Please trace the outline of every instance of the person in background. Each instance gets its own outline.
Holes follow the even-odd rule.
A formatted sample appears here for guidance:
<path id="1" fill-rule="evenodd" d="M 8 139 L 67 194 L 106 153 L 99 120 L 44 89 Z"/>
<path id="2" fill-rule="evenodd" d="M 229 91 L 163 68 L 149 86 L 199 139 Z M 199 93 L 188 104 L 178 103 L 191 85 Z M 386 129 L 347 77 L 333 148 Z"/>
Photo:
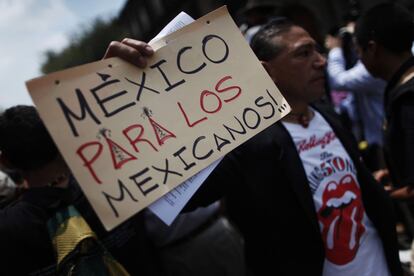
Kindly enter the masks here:
<path id="1" fill-rule="evenodd" d="M 365 13 L 358 21 L 355 35 L 362 62 L 371 74 L 388 82 L 385 91 L 384 103 L 386 116 L 385 135 L 385 151 L 387 164 L 390 171 L 392 181 L 396 187 L 414 186 L 414 116 L 413 112 L 414 102 L 414 60 L 411 50 L 412 42 L 414 38 L 414 25 L 413 16 L 405 9 L 395 4 L 387 3 L 376 6 Z"/>
<path id="2" fill-rule="evenodd" d="M 53 275 L 57 273 L 57 263 L 54 245 L 49 234 L 47 223 L 60 210 L 72 205 L 79 211 L 82 217 L 92 229 L 99 240 L 115 259 L 132 275 L 148 275 L 152 276 L 165 275 L 162 271 L 155 249 L 145 231 L 142 214 L 138 214 L 110 232 L 105 230 L 80 189 L 46 129 L 37 112 L 33 106 L 15 106 L 4 111 L 0 116 L 0 161 L 4 167 L 19 171 L 27 183 L 27 188 L 19 197 L 0 210 L 0 270 L 2 275 Z"/>
<path id="3" fill-rule="evenodd" d="M 414 19 L 412 13 L 395 3 L 384 3 L 373 7 L 360 17 L 357 23 L 355 32 L 356 40 L 362 62 L 371 74 L 388 82 L 385 91 L 384 103 L 385 115 L 384 139 L 385 157 L 388 170 L 376 174 L 379 180 L 390 177 L 391 182 L 389 189 L 390 193 L 393 198 L 406 200 L 411 208 L 411 217 L 407 220 L 412 222 L 413 214 L 414 184 L 414 58 L 411 50 L 414 37 Z M 411 272 L 414 272 L 414 243 L 412 243 Z M 414 228 L 411 222 L 410 229 Z"/>
<path id="4" fill-rule="evenodd" d="M 352 129 L 357 129 L 354 133 L 358 142 L 364 160 L 371 171 L 376 171 L 385 167 L 382 151 L 383 142 L 382 133 L 382 126 L 384 118 L 383 99 L 385 84 L 385 80 L 377 79 L 370 75 L 360 60 L 348 62 L 342 45 L 344 41 L 343 37 L 349 37 L 353 32 L 353 27 L 345 27 L 339 32 L 343 35 L 334 36 L 330 37 L 327 46 L 330 50 L 328 56 L 328 73 L 331 90 L 349 91 L 351 99 L 351 106 L 348 110 L 353 123 Z"/>
<path id="5" fill-rule="evenodd" d="M 265 24 L 271 18 L 277 16 L 280 8 L 280 4 L 275 1 L 263 0 L 248 0 L 245 6 L 242 10 L 242 14 L 244 18 L 244 22 L 239 26 L 239 28 L 246 39 L 249 42 L 256 32 L 257 32 L 261 25 Z"/>

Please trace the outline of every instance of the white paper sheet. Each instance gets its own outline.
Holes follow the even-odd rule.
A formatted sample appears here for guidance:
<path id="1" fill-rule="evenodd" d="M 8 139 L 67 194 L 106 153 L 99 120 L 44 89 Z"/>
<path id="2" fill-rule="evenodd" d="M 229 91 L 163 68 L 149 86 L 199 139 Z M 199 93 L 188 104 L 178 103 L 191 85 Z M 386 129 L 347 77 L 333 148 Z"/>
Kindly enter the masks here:
<path id="1" fill-rule="evenodd" d="M 219 163 L 222 159 L 219 159 L 189 179 L 149 206 L 149 209 L 162 220 L 165 224 L 170 225 L 178 215 L 185 205 L 190 199 L 209 175 Z"/>
<path id="2" fill-rule="evenodd" d="M 182 12 L 179 14 L 162 29 L 149 43 L 150 44 L 159 39 L 169 34 L 178 30 L 187 25 L 191 23 L 195 20 L 185 12 Z"/>

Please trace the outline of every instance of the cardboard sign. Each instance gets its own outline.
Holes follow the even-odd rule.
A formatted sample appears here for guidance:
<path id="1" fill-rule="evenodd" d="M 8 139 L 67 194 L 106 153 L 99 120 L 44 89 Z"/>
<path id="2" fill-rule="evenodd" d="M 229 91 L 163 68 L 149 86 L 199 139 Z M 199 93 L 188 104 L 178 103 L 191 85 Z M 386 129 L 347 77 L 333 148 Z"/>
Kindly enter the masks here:
<path id="1" fill-rule="evenodd" d="M 135 214 L 181 183 L 256 134 L 274 123 L 291 110 L 289 106 L 253 53 L 224 7 L 213 12 L 174 33 L 155 42 L 154 46 L 157 50 L 144 70 L 117 58 L 107 59 L 55 73 L 27 82 L 27 86 L 43 120 L 62 154 L 91 204 L 107 230 L 111 229 Z"/>

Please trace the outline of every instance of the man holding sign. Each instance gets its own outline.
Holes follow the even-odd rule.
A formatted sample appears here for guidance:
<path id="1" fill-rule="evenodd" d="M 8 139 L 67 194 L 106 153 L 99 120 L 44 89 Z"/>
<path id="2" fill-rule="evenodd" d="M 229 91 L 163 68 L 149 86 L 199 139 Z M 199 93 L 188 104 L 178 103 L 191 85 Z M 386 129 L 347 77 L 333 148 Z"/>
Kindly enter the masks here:
<path id="1" fill-rule="evenodd" d="M 356 148 L 351 139 L 328 110 L 322 107 L 310 107 L 310 103 L 323 95 L 325 59 L 316 51 L 313 39 L 301 28 L 286 22 L 271 22 L 261 30 L 253 41 L 253 48 L 272 79 L 280 88 L 292 106 L 292 113 L 281 123 L 270 123 L 270 118 L 285 114 L 288 107 L 271 98 L 278 93 L 264 89 L 241 94 L 229 77 L 219 78 L 213 87 L 215 92 L 210 91 L 203 94 L 213 97 L 218 94 L 224 96 L 223 101 L 227 103 L 246 95 L 255 104 L 242 109 L 241 117 L 234 117 L 241 127 L 237 130 L 221 123 L 215 126 L 219 129 L 224 128 L 233 140 L 262 124 L 270 126 L 226 156 L 192 199 L 190 208 L 211 203 L 226 195 L 229 212 L 245 237 L 248 266 L 257 275 L 306 275 L 401 275 L 396 245 L 396 238 L 391 205 L 384 191 L 377 185 L 361 162 Z M 85 157 L 84 167 L 79 169 L 79 176 L 85 175 L 95 181 L 95 190 L 108 177 L 103 170 L 96 174 L 99 164 L 93 163 L 103 147 L 100 143 L 108 143 L 113 151 L 112 160 L 115 169 L 136 158 L 114 141 L 116 133 L 103 130 L 99 137 L 79 148 L 78 155 Z M 103 118 L 98 118 L 80 90 L 59 94 L 60 106 L 71 121 L 70 129 L 74 137 L 83 131 L 74 120 L 83 120 L 88 113 L 88 119 L 98 125 Z M 142 66 L 147 64 L 162 73 L 165 62 L 150 63 L 144 58 L 152 53 L 145 43 L 127 40 L 122 43 L 113 43 L 108 49 L 106 57 L 118 56 Z M 90 90 L 106 118 L 138 104 L 134 102 L 107 105 L 108 100 L 127 95 L 121 91 L 98 96 L 97 91 L 104 86 L 97 85 Z M 139 135 L 130 141 L 133 148 L 138 140 L 154 150 L 159 150 L 168 137 L 173 141 L 173 132 L 159 124 L 148 109 L 144 109 L 143 117 L 150 122 L 159 135 L 156 146 Z M 203 60 L 192 58 L 198 63 L 180 64 L 182 73 L 197 72 L 224 60 L 226 55 L 216 55 L 208 50 L 203 52 Z M 172 156 L 179 158 L 184 167 L 183 171 L 177 172 L 170 167 L 167 158 L 163 168 L 159 163 L 152 166 L 154 172 L 161 172 L 160 179 L 164 176 L 175 177 L 192 167 L 181 150 L 173 152 Z M 213 133 L 217 151 L 194 147 L 206 139 L 201 136 L 193 142 L 193 158 L 204 159 L 222 149 L 232 140 L 220 140 L 221 134 Z M 49 87 L 51 81 L 66 88 L 66 80 L 73 80 L 77 72 L 53 76 L 35 83 L 32 88 Z M 84 113 L 80 117 L 70 109 L 65 97 L 76 94 Z M 165 90 L 174 89 L 182 84 L 182 80 L 161 73 Z M 43 90 L 35 93 L 38 104 L 52 108 L 56 103 L 56 98 L 48 98 Z M 144 187 L 141 178 L 146 170 L 130 176 L 143 194 L 150 193 L 151 186 Z M 227 48 L 217 36 L 209 36 L 202 42 L 215 43 L 208 46 L 220 47 L 222 54 L 233 47 Z M 190 127 L 202 124 L 210 116 L 195 118 L 186 117 L 186 123 Z M 250 78 L 246 85 L 255 83 L 263 68 L 254 67 L 249 73 Z M 145 75 L 141 72 L 141 84 L 128 75 L 131 85 L 139 86 L 137 98 L 141 97 Z M 209 114 L 218 111 L 223 105 L 208 106 L 206 102 L 201 102 L 201 108 Z M 99 76 L 105 84 L 117 82 L 109 78 L 107 71 L 101 71 Z M 59 138 L 60 125 L 49 125 L 52 135 Z M 119 180 L 119 186 L 124 196 L 135 198 Z M 188 45 L 180 50 L 181 55 L 194 53 Z M 108 221 L 110 228 L 120 223 L 120 219 L 111 217 L 112 221 Z M 188 105 L 177 105 L 183 114 L 188 114 Z M 84 149 L 89 145 L 94 145 L 94 155 Z M 147 82 L 145 94 L 157 93 L 147 87 L 151 82 Z M 165 47 L 156 52 L 163 54 L 172 49 Z M 177 99 L 179 103 L 184 103 L 188 96 Z M 70 152 L 64 151 L 64 157 L 71 159 Z M 236 67 L 239 72 L 246 73 L 245 68 Z M 125 207 L 119 211 L 127 213 L 129 206 Z M 251 57 L 239 55 L 238 59 L 246 59 Z M 212 126 L 217 120 L 208 120 Z M 102 219 L 108 214 L 101 212 Z M 82 186 L 85 192 L 89 187 Z M 112 63 L 105 66 L 113 67 Z"/>
<path id="2" fill-rule="evenodd" d="M 361 161 L 354 141 L 338 122 L 335 116 L 329 109 L 316 105 L 311 107 L 310 103 L 323 95 L 323 71 L 327 61 L 315 50 L 315 42 L 303 29 L 283 20 L 276 20 L 263 27 L 252 41 L 253 49 L 270 75 L 292 107 L 292 113 L 284 118 L 282 123 L 276 123 L 227 155 L 191 200 L 188 209 L 207 204 L 225 195 L 228 209 L 234 221 L 244 235 L 248 266 L 257 275 L 377 275 L 402 275 L 397 249 L 395 227 L 391 202 L 381 187 L 377 184 Z M 130 61 L 140 54 L 129 47 L 127 52 L 124 44 L 110 46 L 107 53 L 125 56 L 128 52 Z"/>
<path id="3" fill-rule="evenodd" d="M 130 273 L 136 275 L 140 265 L 140 252 L 148 250 L 144 243 L 136 242 L 136 238 L 145 240 L 145 233 L 139 234 L 141 214 L 135 215 L 141 210 L 184 181 L 260 131 L 269 126 L 288 112 L 289 107 L 248 46 L 225 10 L 222 9 L 167 37 L 169 47 L 162 47 L 147 61 L 141 58 L 154 52 L 144 44 L 125 39 L 120 45 L 123 58 L 139 53 L 138 66 L 148 64 L 147 68 L 140 69 L 120 59 L 110 59 L 51 74 L 28 82 L 28 87 L 37 106 L 39 114 L 32 108 L 25 107 L 8 110 L 4 118 L 6 122 L 15 117 L 15 122 L 4 125 L 4 135 L 10 143 L 0 144 L 4 160 L 31 158 L 36 164 L 35 168 L 21 166 L 19 162 L 9 162 L 15 167 L 21 169 L 29 180 L 31 188 L 36 186 L 45 187 L 34 199 L 36 203 L 47 197 L 51 203 L 60 202 L 63 190 L 49 197 L 50 186 L 66 188 L 70 173 L 74 175 L 97 215 L 108 232 L 104 231 L 88 205 L 84 208 L 76 207 L 100 239 L 109 242 L 105 246 Z M 52 262 L 52 249 L 46 235 L 44 223 L 59 206 L 52 204 L 52 210 L 33 208 L 19 201 L 18 207 L 12 206 L 3 214 L 1 228 L 4 240 L 12 254 L 2 260 L 7 268 L 14 272 L 8 261 L 19 258 L 18 252 L 23 248 L 22 244 L 13 248 L 13 242 L 30 239 L 25 231 L 13 231 L 13 225 L 25 225 L 25 229 L 35 229 L 41 238 L 27 241 L 27 261 L 32 255 L 39 258 L 17 268 L 28 272 Z M 40 132 L 47 145 L 42 147 L 31 140 L 25 140 L 31 130 Z M 61 154 L 43 155 L 54 146 L 38 116 L 42 118 Z M 33 219 L 9 215 L 22 209 Z M 245 65 L 254 66 L 255 75 L 239 69 Z M 146 254 L 144 261 L 147 267 L 151 267 L 151 254 Z M 19 132 L 12 134 L 7 131 L 11 126 L 18 126 Z M 20 144 L 26 146 L 26 155 L 16 149 Z M 249 93 L 258 87 L 262 87 L 261 94 Z M 48 247 L 40 254 L 36 250 L 44 244 Z M 25 120 L 37 123 L 32 127 L 25 125 Z M 149 275 L 142 267 L 141 275 Z M 60 171 L 54 170 L 57 164 Z M 38 154 L 29 150 L 36 149 Z"/>

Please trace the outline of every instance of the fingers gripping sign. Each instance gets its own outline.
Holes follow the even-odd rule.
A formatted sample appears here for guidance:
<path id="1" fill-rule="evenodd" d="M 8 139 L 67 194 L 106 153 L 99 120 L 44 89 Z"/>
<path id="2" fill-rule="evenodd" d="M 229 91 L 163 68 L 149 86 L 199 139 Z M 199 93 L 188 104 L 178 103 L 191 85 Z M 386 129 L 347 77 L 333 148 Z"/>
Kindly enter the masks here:
<path id="1" fill-rule="evenodd" d="M 104 56 L 103 59 L 114 57 L 118 57 L 135 65 L 141 68 L 145 68 L 147 64 L 147 58 L 150 57 L 155 53 L 151 46 L 144 42 L 128 38 L 124 38 L 121 42 L 116 41 L 112 41 L 108 47 Z"/>

